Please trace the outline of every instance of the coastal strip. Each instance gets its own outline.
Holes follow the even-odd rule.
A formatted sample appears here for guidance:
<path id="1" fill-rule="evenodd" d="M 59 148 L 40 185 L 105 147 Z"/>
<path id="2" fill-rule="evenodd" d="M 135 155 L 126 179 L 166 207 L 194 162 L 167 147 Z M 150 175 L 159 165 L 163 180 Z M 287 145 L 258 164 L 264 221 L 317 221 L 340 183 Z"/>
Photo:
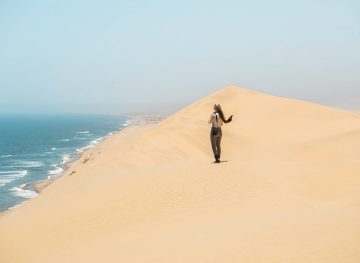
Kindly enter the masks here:
<path id="1" fill-rule="evenodd" d="M 25 185 L 23 189 L 30 189 L 34 191 L 39 194 L 47 187 L 62 176 L 66 174 L 70 176 L 76 173 L 76 170 L 72 169 L 75 163 L 80 163 L 84 164 L 90 160 L 90 158 L 86 156 L 91 156 L 97 152 L 97 148 L 106 140 L 119 133 L 131 127 L 144 127 L 154 125 L 160 122 L 160 121 L 166 117 L 159 115 L 132 115 L 129 120 L 128 120 L 123 124 L 123 128 L 117 131 L 115 131 L 104 137 L 91 147 L 86 146 L 84 151 L 78 151 L 76 159 L 71 162 L 67 163 L 61 167 L 63 170 L 59 176 L 30 184 Z"/>
<path id="2" fill-rule="evenodd" d="M 70 161 L 62 161 L 61 163 L 54 165 L 53 175 L 49 175 L 47 179 L 31 183 L 29 183 L 19 186 L 17 190 L 23 195 L 26 195 L 29 199 L 7 209 L 7 210 L 0 212 L 0 216 L 3 216 L 9 212 L 20 207 L 26 203 L 37 197 L 46 188 L 56 181 L 64 176 L 71 176 L 76 174 L 76 170 L 72 168 L 78 164 L 83 164 L 87 163 L 90 159 L 94 159 L 94 155 L 99 154 L 98 148 L 102 148 L 102 144 L 106 141 L 117 134 L 122 132 L 127 129 L 134 127 L 144 127 L 154 125 L 161 121 L 166 116 L 158 115 L 144 115 L 138 114 L 136 115 L 129 115 L 129 119 L 123 124 L 123 128 L 112 132 L 107 135 L 102 137 L 89 145 L 85 146 L 77 151 L 74 158 Z"/>

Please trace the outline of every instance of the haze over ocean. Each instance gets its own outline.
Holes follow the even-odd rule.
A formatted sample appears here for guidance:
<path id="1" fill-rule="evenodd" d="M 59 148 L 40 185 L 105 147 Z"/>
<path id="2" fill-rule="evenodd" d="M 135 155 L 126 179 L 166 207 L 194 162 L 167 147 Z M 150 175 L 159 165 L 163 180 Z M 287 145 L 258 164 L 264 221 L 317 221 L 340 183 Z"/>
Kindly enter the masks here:
<path id="1" fill-rule="evenodd" d="M 0 112 L 85 112 L 90 113 L 172 112 L 227 85 L 236 85 L 280 96 L 296 98 L 347 109 L 358 109 L 360 104 L 360 2 L 354 0 L 304 1 L 266 0 L 244 1 L 225 0 L 221 1 L 196 0 L 172 1 L 117 1 L 113 0 L 95 1 L 76 0 L 68 1 L 23 1 L 1 0 L 0 5 Z"/>

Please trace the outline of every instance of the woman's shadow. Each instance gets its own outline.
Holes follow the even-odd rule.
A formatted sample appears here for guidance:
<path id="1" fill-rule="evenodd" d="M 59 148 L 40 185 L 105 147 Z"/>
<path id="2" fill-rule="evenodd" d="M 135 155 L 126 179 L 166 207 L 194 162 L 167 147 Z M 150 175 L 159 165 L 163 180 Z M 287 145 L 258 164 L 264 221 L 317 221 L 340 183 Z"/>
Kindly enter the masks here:
<path id="1" fill-rule="evenodd" d="M 216 164 L 228 162 L 230 161 L 226 160 L 222 160 L 224 161 L 216 162 L 217 161 L 212 162 L 212 164 Z"/>

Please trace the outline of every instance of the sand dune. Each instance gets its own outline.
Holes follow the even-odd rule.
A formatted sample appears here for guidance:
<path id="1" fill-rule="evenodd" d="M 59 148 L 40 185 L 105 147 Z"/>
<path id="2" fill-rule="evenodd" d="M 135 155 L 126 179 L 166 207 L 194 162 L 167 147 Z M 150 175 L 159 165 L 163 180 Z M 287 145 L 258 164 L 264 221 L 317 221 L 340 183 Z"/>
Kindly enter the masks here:
<path id="1" fill-rule="evenodd" d="M 156 125 L 131 127 L 105 140 L 72 165 L 63 177 L 45 189 L 40 196 L 0 218 L 0 262 L 172 262 L 360 262 L 360 118 L 354 113 L 292 99 L 276 97 L 237 87 L 227 87 L 196 102 Z M 233 122 L 223 127 L 223 163 L 214 165 L 210 145 L 208 119 L 214 103 L 222 104 L 225 115 L 234 114 Z"/>

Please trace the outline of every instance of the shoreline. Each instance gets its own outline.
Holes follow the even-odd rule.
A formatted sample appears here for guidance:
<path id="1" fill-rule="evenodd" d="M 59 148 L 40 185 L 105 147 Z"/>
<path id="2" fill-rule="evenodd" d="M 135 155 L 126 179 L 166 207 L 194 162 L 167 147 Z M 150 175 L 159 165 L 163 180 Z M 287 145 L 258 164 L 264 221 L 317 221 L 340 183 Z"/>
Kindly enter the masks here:
<path id="1" fill-rule="evenodd" d="M 105 141 L 115 135 L 131 127 L 138 126 L 146 126 L 155 124 L 161 121 L 165 117 L 158 115 L 134 115 L 127 115 L 129 118 L 123 125 L 121 129 L 113 131 L 106 135 L 101 138 L 97 143 L 92 145 L 90 144 L 80 148 L 85 150 L 70 153 L 68 153 L 77 156 L 69 162 L 63 164 L 61 163 L 55 165 L 64 170 L 60 174 L 55 176 L 51 178 L 48 177 L 47 179 L 29 183 L 19 186 L 20 189 L 24 190 L 28 190 L 34 192 L 34 196 L 20 203 L 8 208 L 5 210 L 0 212 L 0 217 L 4 216 L 11 211 L 20 207 L 26 203 L 32 200 L 40 195 L 44 189 L 45 189 L 53 183 L 67 174 L 72 175 L 76 171 L 69 172 L 73 165 L 81 161 L 81 162 L 86 163 L 88 159 L 87 158 L 81 159 L 86 155 L 90 153 L 90 151 L 94 150 L 98 147 Z"/>
<path id="2" fill-rule="evenodd" d="M 76 153 L 77 157 L 73 160 L 63 165 L 63 167 L 64 171 L 59 175 L 53 178 L 43 180 L 32 183 L 27 184 L 21 189 L 26 189 L 25 186 L 36 192 L 36 194 L 41 194 L 42 191 L 51 184 L 66 174 L 74 164 L 90 151 L 94 149 L 106 140 L 115 135 L 123 131 L 128 128 L 136 126 L 146 126 L 159 123 L 162 120 L 160 116 L 156 115 L 134 115 L 136 116 L 131 116 L 129 120 L 125 122 L 125 125 L 119 130 L 114 131 L 105 136 L 93 147 L 87 149 L 81 152 Z M 75 171 L 71 171 L 70 175 L 74 172 Z M 86 159 L 83 160 L 86 162 Z M 89 146 L 84 146 L 87 147 Z"/>

